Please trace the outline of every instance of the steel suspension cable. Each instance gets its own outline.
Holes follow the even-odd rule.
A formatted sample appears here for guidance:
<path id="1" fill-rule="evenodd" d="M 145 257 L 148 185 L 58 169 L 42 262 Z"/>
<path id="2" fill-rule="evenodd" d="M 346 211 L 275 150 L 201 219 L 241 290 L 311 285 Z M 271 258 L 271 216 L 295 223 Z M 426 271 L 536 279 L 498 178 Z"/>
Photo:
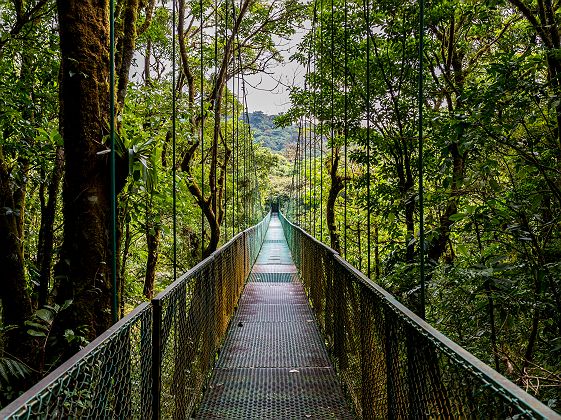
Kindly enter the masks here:
<path id="1" fill-rule="evenodd" d="M 308 222 L 308 232 L 314 236 L 315 225 L 315 221 L 313 221 L 313 213 L 312 206 L 316 204 L 312 200 L 313 179 L 312 168 L 312 143 L 313 117 L 315 109 L 315 101 L 313 97 L 310 97 L 308 104 L 307 114 L 308 118 L 308 129 L 307 134 L 305 131 L 305 155 L 308 159 L 304 161 L 305 169 L 305 174 L 307 171 L 306 184 L 308 184 L 307 180 L 309 177 L 308 197 L 309 207 L 307 216 Z M 309 46 L 307 68 L 307 76 L 304 90 L 305 90 L 307 94 L 311 84 L 309 80 L 310 76 L 313 76 L 312 69 L 312 57 L 314 53 L 314 47 L 315 30 L 317 14 L 317 1 L 314 0 L 313 9 L 313 13 L 310 42 Z M 306 133 L 307 135 L 307 142 L 306 139 Z"/>
<path id="2" fill-rule="evenodd" d="M 205 175 L 204 166 L 205 162 L 204 147 L 204 127 L 205 121 L 204 98 L 204 52 L 203 48 L 204 40 L 204 28 L 203 30 L 204 23 L 203 0 L 199 0 L 200 14 L 200 93 L 200 108 L 201 116 L 200 129 L 201 151 L 201 192 L 202 196 L 201 209 L 201 260 L 204 255 L 205 231 L 205 217 L 203 208 L 205 197 Z"/>
<path id="3" fill-rule="evenodd" d="M 237 191 L 237 184 L 235 183 L 236 179 L 235 177 L 237 169 L 236 162 L 236 156 L 235 137 L 236 139 L 235 128 L 236 115 L 235 102 L 235 53 L 232 49 L 232 89 L 231 93 L 232 99 L 231 103 L 232 107 L 232 237 L 236 236 L 235 235 L 235 218 L 237 207 L 236 197 Z M 233 8 L 232 22 L 236 21 L 235 20 L 235 5 L 234 0 L 232 0 L 232 10 Z M 228 5 L 228 0 L 226 0 L 226 4 Z"/>
<path id="4" fill-rule="evenodd" d="M 173 225 L 173 276 L 174 280 L 177 279 L 177 216 L 176 205 L 177 201 L 176 168 L 176 123 L 177 109 L 176 64 L 176 0 L 172 1 L 172 62 L 172 141 L 172 187 Z"/>
<path id="5" fill-rule="evenodd" d="M 218 103 L 221 99 L 218 94 L 218 45 L 218 21 L 219 17 L 218 12 L 218 0 L 214 0 L 214 40 L 214 83 L 217 93 L 215 98 L 213 107 L 214 111 L 213 126 L 213 140 L 216 135 L 220 136 L 220 119 L 221 117 L 219 112 L 215 112 L 218 110 Z M 217 180 L 216 178 L 218 162 L 217 163 L 218 155 L 218 139 L 213 142 L 212 149 L 213 150 L 211 158 L 212 181 L 209 186 L 211 196 L 210 199 L 211 207 L 218 222 L 218 210 L 220 203 L 218 203 L 217 184 Z M 218 119 L 218 133 L 215 132 L 216 123 L 216 119 Z"/>
<path id="6" fill-rule="evenodd" d="M 310 210 L 310 224 L 311 228 L 310 232 L 315 238 L 316 232 L 316 220 L 317 216 L 316 197 L 315 172 L 316 167 L 315 162 L 316 125 L 316 114 L 317 110 L 316 105 L 316 88 L 314 82 L 313 86 L 311 118 L 310 123 L 310 154 L 309 152 L 310 160 L 309 166 L 310 172 L 310 200 L 313 204 L 313 206 Z M 317 16 L 317 0 L 314 0 L 314 12 L 312 30 L 312 57 L 311 66 L 312 74 L 315 79 L 316 65 L 316 56 L 315 51 Z"/>
<path id="7" fill-rule="evenodd" d="M 313 151 L 313 144 L 315 144 L 316 126 L 315 119 L 316 107 L 315 88 L 315 84 L 313 84 L 312 95 L 312 105 L 310 114 L 309 153 L 310 193 L 310 201 L 311 205 L 309 219 L 310 217 L 310 232 L 315 238 L 316 205 L 315 184 L 314 180 L 315 176 L 315 172 L 312 168 L 313 164 L 315 169 L 315 157 Z M 315 43 L 317 19 L 317 0 L 314 0 L 314 9 L 312 29 L 312 59 L 310 63 L 310 69 L 312 72 L 312 84 L 315 76 Z"/>
<path id="8" fill-rule="evenodd" d="M 251 126 L 249 118 L 249 109 L 247 99 L 247 93 L 246 88 L 245 79 L 242 74 L 242 81 L 243 99 L 246 111 L 246 118 L 248 137 L 250 160 L 250 168 L 253 168 L 253 172 L 255 185 L 253 190 L 254 192 L 254 201 L 252 202 L 252 213 L 255 209 L 253 207 L 256 204 L 259 197 L 259 184 L 257 174 L 256 162 L 254 150 L 253 145 L 251 138 Z M 252 214 L 252 225 L 255 221 L 255 214 Z"/>
<path id="9" fill-rule="evenodd" d="M 330 48 L 330 73 L 331 77 L 330 96 L 331 113 L 330 117 L 331 121 L 330 133 L 331 147 L 331 167 L 333 171 L 334 159 L 334 95 L 334 45 L 334 0 L 331 0 L 331 24 L 330 33 L 331 37 Z"/>
<path id="10" fill-rule="evenodd" d="M 370 173 L 371 169 L 370 164 L 370 120 L 371 116 L 370 109 L 370 7 L 369 0 L 364 0 L 366 32 L 366 140 L 367 162 L 367 277 L 370 278 L 371 274 L 371 215 L 370 202 L 371 198 Z"/>
<path id="11" fill-rule="evenodd" d="M 244 132 L 242 138 L 242 143 L 243 185 L 242 198 L 243 218 L 243 223 L 242 230 L 247 227 L 247 146 L 247 139 L 245 127 L 244 128 Z M 236 38 L 238 45 L 237 55 L 238 63 L 238 89 L 237 96 L 239 101 L 240 95 L 240 87 L 245 90 L 241 52 L 241 47 L 238 34 L 236 34 Z M 244 101 L 241 101 L 242 109 L 242 118 L 243 120 Z M 239 113 L 238 116 L 238 124 L 237 135 L 239 135 Z M 236 16 L 234 14 L 234 21 L 236 20 Z M 243 90 L 241 95 L 244 95 Z"/>
<path id="12" fill-rule="evenodd" d="M 319 121 L 320 126 L 319 130 L 320 154 L 319 168 L 320 172 L 320 236 L 319 240 L 323 243 L 323 114 Z M 323 99 L 323 29 L 323 0 L 320 0 L 320 16 L 319 20 L 320 24 L 320 37 L 319 60 L 319 72 L 321 79 L 320 78 L 321 83 L 319 89 L 320 95 L 320 99 Z M 323 107 L 323 100 L 321 100 L 322 105 Z"/>
<path id="13" fill-rule="evenodd" d="M 426 297 L 425 282 L 425 257 L 424 259 L 425 247 L 424 218 L 424 207 L 423 152 L 423 113 L 424 91 L 423 63 L 424 61 L 424 47 L 425 25 L 424 21 L 425 5 L 425 0 L 419 0 L 420 4 L 419 17 L 419 60 L 418 83 L 418 152 L 419 156 L 418 161 L 419 183 L 418 187 L 419 203 L 419 249 L 420 271 L 421 295 L 420 316 L 423 320 L 425 317 Z"/>
<path id="14" fill-rule="evenodd" d="M 112 319 L 115 324 L 118 320 L 118 304 L 117 271 L 117 240 L 116 179 L 116 162 L 115 139 L 115 21 L 115 0 L 110 0 L 110 49 L 109 54 L 110 64 L 110 90 L 109 94 L 110 98 L 110 191 L 110 205 L 111 255 L 111 269 L 112 291 Z"/>
<path id="15" fill-rule="evenodd" d="M 240 192 L 239 183 L 240 169 L 239 162 L 240 156 L 239 145 L 239 130 L 240 114 L 238 109 L 237 114 L 234 110 L 235 119 L 234 123 L 235 129 L 236 170 L 236 177 L 235 189 L 236 199 L 237 231 L 238 234 L 240 231 L 240 224 L 244 221 L 245 215 L 240 219 L 239 215 L 240 211 Z M 241 55 L 239 38 L 236 33 L 237 50 L 232 52 L 233 69 L 236 69 L 236 59 L 237 61 L 237 70 L 235 73 L 235 80 L 233 80 L 233 89 L 234 87 L 234 81 L 236 80 L 234 94 L 236 99 L 232 99 L 233 105 L 240 96 L 240 74 L 242 70 L 241 61 Z M 235 22 L 237 18 L 236 13 L 236 5 L 235 0 L 232 0 L 232 22 Z M 245 206 L 241 206 L 244 210 L 245 210 Z M 242 200 L 244 198 L 242 192 Z"/>
<path id="16" fill-rule="evenodd" d="M 240 138 L 239 134 L 240 130 L 240 113 L 239 108 L 236 119 L 236 143 L 237 155 L 236 162 L 237 170 L 236 174 L 237 180 L 236 184 L 237 204 L 237 211 L 239 216 L 240 210 L 240 206 L 244 210 L 243 201 L 243 191 L 240 191 L 239 187 L 240 181 L 239 182 L 240 174 Z M 241 72 L 241 63 L 238 59 L 237 82 L 237 90 L 236 97 L 239 98 L 240 96 L 240 79 L 239 72 Z M 244 215 L 242 211 L 241 217 L 242 218 L 238 217 L 238 232 L 242 229 L 243 225 Z M 243 203 L 240 203 L 240 192 L 242 195 L 241 199 Z M 239 44 L 238 47 L 239 50 Z"/>
<path id="17" fill-rule="evenodd" d="M 302 157 L 302 145 L 301 147 L 303 129 L 302 126 L 302 117 L 300 117 L 298 125 L 297 155 L 296 158 L 298 168 L 297 173 L 297 179 L 298 177 L 297 186 L 297 217 L 298 225 L 301 226 L 301 209 L 302 193 L 301 189 L 302 183 L 302 163 L 301 165 Z"/>
<path id="18" fill-rule="evenodd" d="M 296 220 L 294 213 L 294 201 L 296 201 L 296 190 L 295 190 L 297 183 L 295 184 L 295 177 L 297 180 L 296 170 L 297 172 L 297 158 L 299 151 L 299 141 L 297 140 L 295 156 L 293 165 L 292 178 L 292 185 L 289 200 L 289 206 L 288 210 L 292 220 Z"/>
<path id="19" fill-rule="evenodd" d="M 348 137 L 348 5 L 347 0 L 344 0 L 344 73 L 345 71 L 344 80 L 344 128 L 343 126 L 344 134 L 344 227 L 344 256 L 347 260 L 347 205 L 348 201 L 347 184 L 347 159 Z"/>
<path id="20" fill-rule="evenodd" d="M 224 225 L 224 242 L 227 242 L 228 238 L 228 211 L 228 162 L 226 162 L 224 177 L 224 211 L 223 215 Z M 227 149 L 228 133 L 228 97 L 227 93 L 228 91 L 226 82 L 225 93 L 225 102 L 224 111 L 225 115 L 224 120 L 224 148 Z M 224 51 L 226 51 L 226 47 L 228 36 L 228 18 L 229 14 L 228 7 L 228 0 L 225 0 L 224 3 L 225 24 L 224 31 Z M 229 63 L 226 63 L 226 68 L 228 68 Z M 226 158 L 226 149 L 224 155 Z"/>

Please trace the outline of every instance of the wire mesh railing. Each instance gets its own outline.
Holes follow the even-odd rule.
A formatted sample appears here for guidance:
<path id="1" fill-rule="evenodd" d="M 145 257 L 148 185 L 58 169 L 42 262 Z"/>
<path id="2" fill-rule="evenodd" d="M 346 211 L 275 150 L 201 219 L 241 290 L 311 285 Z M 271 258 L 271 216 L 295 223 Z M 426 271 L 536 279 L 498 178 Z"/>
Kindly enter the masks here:
<path id="1" fill-rule="evenodd" d="M 151 340 L 152 312 L 150 303 L 144 303 L 93 341 L 88 346 L 64 363 L 49 375 L 0 412 L 0 418 L 21 419 L 57 419 L 90 417 L 94 415 L 99 418 L 150 418 L 152 414 L 151 398 L 152 384 L 150 375 L 152 350 Z"/>
<path id="2" fill-rule="evenodd" d="M 336 368 L 358 416 L 365 419 L 384 418 L 517 418 L 561 419 L 559 415 L 430 326 L 339 256 L 336 252 L 291 223 L 280 213 L 280 217 L 288 244 Z"/>
<path id="3" fill-rule="evenodd" d="M 189 418 L 200 398 L 203 387 L 213 365 L 216 353 L 222 341 L 247 277 L 261 247 L 270 219 L 270 212 L 260 223 L 238 234 L 216 252 L 179 278 L 149 303 L 143 303 L 0 412 L 0 419 L 88 418 L 135 419 L 164 418 Z"/>
<path id="4" fill-rule="evenodd" d="M 188 418 L 194 410 L 202 392 L 203 386 L 214 363 L 214 357 L 221 344 L 247 277 L 261 247 L 270 218 L 270 214 L 257 225 L 237 235 L 224 246 L 187 273 L 152 300 L 154 314 L 153 347 L 154 370 L 152 379 L 155 386 L 153 406 L 155 418 Z"/>

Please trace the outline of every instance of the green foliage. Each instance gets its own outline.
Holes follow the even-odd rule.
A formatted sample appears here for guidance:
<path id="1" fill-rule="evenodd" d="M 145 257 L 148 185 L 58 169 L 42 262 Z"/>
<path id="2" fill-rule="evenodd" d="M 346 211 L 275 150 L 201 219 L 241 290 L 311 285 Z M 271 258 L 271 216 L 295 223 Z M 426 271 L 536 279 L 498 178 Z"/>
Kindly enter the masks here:
<path id="1" fill-rule="evenodd" d="M 546 46 L 536 41 L 536 30 L 512 2 L 432 1 L 426 15 L 424 166 L 426 254 L 428 265 L 428 321 L 485 361 L 545 401 L 560 399 L 561 284 L 558 276 L 561 240 L 560 147 L 561 97 L 556 75 L 560 66 Z M 297 155 L 290 202 L 284 209 L 311 233 L 329 244 L 327 224 L 318 217 L 326 209 L 333 149 L 342 156 L 338 173 L 349 177 L 335 201 L 335 228 L 341 239 L 344 256 L 416 311 L 419 304 L 418 182 L 417 119 L 418 36 L 418 5 L 413 3 L 370 2 L 371 33 L 367 33 L 363 3 L 349 1 L 345 25 L 344 3 L 316 2 L 316 22 L 293 57 L 303 65 L 314 63 L 306 77 L 306 87 L 292 89 L 292 109 L 278 121 L 284 125 L 299 122 L 312 133 L 299 146 L 325 138 L 328 145 L 322 158 Z M 367 43 L 370 48 L 369 75 L 366 71 Z M 556 14 L 553 31 L 559 32 L 561 22 Z M 365 249 L 370 230 L 370 253 Z M 367 253 L 372 265 L 367 268 Z"/>
<path id="2" fill-rule="evenodd" d="M 295 126 L 283 127 L 277 127 L 275 123 L 276 116 L 270 116 L 260 111 L 256 111 L 248 114 L 250 124 L 255 140 L 265 147 L 266 147 L 274 151 L 282 152 L 288 144 L 297 142 L 298 131 Z"/>

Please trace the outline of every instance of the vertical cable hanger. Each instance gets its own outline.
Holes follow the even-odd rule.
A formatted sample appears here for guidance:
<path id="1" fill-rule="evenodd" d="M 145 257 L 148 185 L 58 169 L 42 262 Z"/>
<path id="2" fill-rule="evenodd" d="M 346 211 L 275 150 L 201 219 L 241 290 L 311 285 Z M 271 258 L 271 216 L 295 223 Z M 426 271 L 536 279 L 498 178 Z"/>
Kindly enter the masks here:
<path id="1" fill-rule="evenodd" d="M 309 213 L 310 227 L 310 233 L 315 237 L 316 205 L 315 182 L 314 184 L 315 171 L 311 169 L 313 165 L 315 170 L 315 155 L 313 154 L 312 145 L 315 144 L 316 128 L 315 120 L 316 108 L 315 86 L 314 84 L 310 116 L 309 150 L 309 163 L 310 185 L 310 203 L 312 203 Z M 315 71 L 315 43 L 317 24 L 317 0 L 314 0 L 311 45 L 311 52 L 310 69 L 312 76 L 312 83 Z"/>
<path id="2" fill-rule="evenodd" d="M 172 163 L 172 184 L 173 226 L 173 276 L 174 280 L 177 279 L 177 212 L 176 208 L 177 198 L 176 161 L 176 118 L 177 114 L 176 69 L 176 44 L 177 40 L 176 35 L 176 1 L 174 0 L 172 2 L 172 84 Z"/>
<path id="3" fill-rule="evenodd" d="M 204 23 L 203 0 L 199 0 L 200 12 L 200 87 L 200 106 L 201 118 L 200 129 L 201 151 L 201 189 L 203 202 L 201 204 L 201 259 L 204 255 L 205 233 L 205 218 L 203 209 L 205 196 L 205 176 L 204 165 L 205 161 L 204 148 L 204 125 L 205 121 L 204 98 L 204 52 L 203 48 L 204 40 L 204 31 L 203 29 Z"/>
<path id="4" fill-rule="evenodd" d="M 348 7 L 347 0 L 344 0 L 344 73 L 345 71 L 344 80 L 344 141 L 344 202 L 344 256 L 347 260 L 347 205 L 348 201 L 347 192 L 347 159 L 348 137 Z"/>
<path id="5" fill-rule="evenodd" d="M 300 117 L 298 125 L 297 155 L 296 160 L 298 168 L 297 169 L 297 211 L 296 215 L 298 225 L 301 226 L 301 211 L 302 193 L 301 189 L 302 183 L 302 166 L 301 162 L 302 150 L 302 145 L 301 147 L 303 129 L 302 126 L 302 117 Z"/>
<path id="6" fill-rule="evenodd" d="M 304 227 L 307 231 L 305 224 L 306 225 L 308 221 L 308 215 L 306 211 L 306 202 L 308 197 L 307 192 L 307 185 L 308 181 L 307 174 L 307 119 L 308 118 L 304 117 L 303 126 L 303 134 L 302 138 L 303 142 L 303 185 L 304 189 L 303 194 L 303 213 L 304 211 L 303 218 Z"/>
<path id="7" fill-rule="evenodd" d="M 291 219 L 291 220 L 296 221 L 294 213 L 294 203 L 296 200 L 296 196 L 297 174 L 297 161 L 299 150 L 299 142 L 297 139 L 295 158 L 294 157 L 292 176 L 292 185 L 289 200 L 289 205 L 287 213 Z M 295 182 L 295 177 L 296 179 L 296 185 Z"/>
<path id="8" fill-rule="evenodd" d="M 217 184 L 217 168 L 218 150 L 213 150 L 213 155 L 211 158 L 213 162 L 211 165 L 212 173 L 212 183 L 209 183 L 210 194 L 211 194 L 210 200 L 211 206 L 216 218 L 218 218 L 218 210 L 220 203 L 218 203 Z M 214 61 L 213 65 L 214 69 L 214 73 L 213 80 L 218 92 L 218 22 L 219 18 L 218 11 L 218 0 L 214 0 L 213 10 L 214 14 Z M 220 136 L 220 132 L 216 133 L 215 130 L 217 118 L 218 120 L 218 130 L 221 131 L 220 126 L 220 120 L 221 116 L 220 113 L 214 112 L 213 123 L 213 143 L 212 148 L 218 148 L 218 138 L 215 144 L 214 141 L 214 136 Z M 213 108 L 215 112 L 218 108 L 218 101 L 221 99 L 217 93 L 214 99 Z"/>
<path id="9" fill-rule="evenodd" d="M 310 180 L 309 193 L 309 200 L 310 204 L 309 215 L 309 230 L 311 234 L 315 224 L 315 220 L 313 220 L 313 207 L 315 204 L 313 200 L 314 182 L 313 184 L 314 175 L 312 171 L 312 164 L 313 160 L 312 149 L 313 137 L 315 130 L 314 116 L 310 112 L 309 133 L 309 146 L 308 159 L 309 157 L 308 166 L 308 171 Z"/>
<path id="10" fill-rule="evenodd" d="M 323 114 L 319 121 L 320 128 L 319 129 L 320 157 L 319 165 L 320 175 L 320 196 L 319 200 L 320 204 L 320 215 L 319 240 L 323 243 Z M 319 19 L 320 25 L 319 34 L 320 38 L 319 45 L 319 72 L 321 79 L 321 84 L 319 88 L 321 102 L 323 106 L 323 102 L 323 39 L 323 0 L 320 0 L 320 15 Z"/>
<path id="11" fill-rule="evenodd" d="M 238 107 L 238 111 L 236 119 L 236 146 L 237 152 L 236 165 L 237 169 L 236 176 L 237 180 L 236 185 L 237 205 L 238 215 L 240 214 L 240 207 L 242 210 L 241 218 L 238 216 L 238 232 L 243 229 L 243 222 L 244 218 L 243 209 L 244 209 L 243 202 L 244 198 L 243 195 L 243 191 L 240 191 L 240 148 L 240 111 Z M 241 90 L 240 87 L 240 77 L 239 73 L 241 72 L 241 60 L 238 59 L 237 68 L 237 76 L 236 97 L 239 98 Z M 239 49 L 240 47 L 238 43 L 238 58 L 239 56 Z M 240 204 L 240 192 L 242 195 Z M 234 0 L 233 1 L 234 7 L 235 7 Z M 235 15 L 233 19 L 236 19 Z M 242 157 L 243 160 L 243 154 Z"/>
<path id="12" fill-rule="evenodd" d="M 247 146 L 247 139 L 245 127 L 244 128 L 242 139 L 242 156 L 243 172 L 242 170 L 243 177 L 242 200 L 242 207 L 243 211 L 242 218 L 243 223 L 242 230 L 247 227 Z M 238 62 L 238 91 L 237 96 L 239 101 L 240 95 L 240 88 L 245 89 L 243 82 L 244 81 L 243 74 L 243 70 L 239 37 L 236 35 L 238 46 L 237 56 Z M 244 107 L 244 103 L 242 98 L 241 105 L 242 118 L 243 120 Z M 238 128 L 237 132 L 239 136 L 239 116 L 238 119 Z M 241 95 L 245 95 L 244 91 L 242 91 Z M 234 15 L 234 22 L 236 18 Z"/>
<path id="13" fill-rule="evenodd" d="M 236 83 L 236 56 L 234 50 L 235 47 L 232 47 L 232 239 L 235 235 L 236 223 L 236 212 L 237 208 L 236 197 L 237 186 L 234 182 L 237 169 L 236 160 L 236 136 L 235 132 L 236 114 L 236 97 L 234 93 L 236 90 L 235 81 Z M 235 6 L 234 0 L 232 0 L 232 23 L 235 19 Z M 228 9 L 228 0 L 226 0 L 226 9 Z"/>
<path id="14" fill-rule="evenodd" d="M 246 117 L 247 130 L 247 134 L 249 150 L 250 168 L 253 168 L 254 182 L 254 187 L 252 188 L 250 187 L 252 191 L 253 200 L 251 204 L 252 224 L 256 221 L 254 220 L 255 216 L 255 206 L 258 194 L 258 183 L 256 166 L 255 161 L 255 156 L 252 143 L 251 136 L 251 126 L 249 118 L 249 109 L 247 99 L 247 94 L 244 75 L 242 73 L 242 81 L 243 101 L 246 111 L 245 115 Z"/>
<path id="15" fill-rule="evenodd" d="M 305 217 L 307 224 L 307 229 L 310 234 L 313 234 L 312 227 L 312 188 L 311 157 L 312 127 L 313 98 L 309 98 L 307 106 L 307 116 L 308 128 L 306 131 L 306 118 L 304 121 L 304 170 L 305 194 L 308 204 L 308 211 Z M 304 90 L 307 94 L 310 87 L 311 66 L 312 58 L 315 26 L 316 22 L 316 1 L 314 0 L 311 33 L 309 41 L 309 46 Z M 308 185 L 308 178 L 309 180 L 309 188 Z"/>
<path id="16" fill-rule="evenodd" d="M 248 110 L 247 119 L 248 129 L 250 141 L 250 147 L 251 163 L 252 161 L 251 167 L 253 168 L 254 184 L 254 207 L 258 208 L 253 210 L 255 211 L 260 208 L 261 201 L 260 200 L 260 191 L 259 180 L 257 172 L 257 163 L 255 153 L 253 140 L 251 137 L 251 125 L 249 119 L 249 109 L 247 101 L 247 95 L 244 97 L 246 109 Z M 257 218 L 254 222 L 258 222 Z M 262 216 L 259 214 L 259 218 Z"/>
<path id="17" fill-rule="evenodd" d="M 330 94 L 330 144 L 331 172 L 333 172 L 334 160 L 334 129 L 335 125 L 334 110 L 334 60 L 335 59 L 334 52 L 335 43 L 334 42 L 334 32 L 335 28 L 334 23 L 334 0 L 331 0 L 330 33 L 330 75 L 331 77 Z"/>
<path id="18" fill-rule="evenodd" d="M 243 211 L 242 218 L 243 223 L 242 224 L 242 230 L 246 229 L 247 221 L 247 195 L 246 162 L 246 147 L 245 128 L 246 127 L 242 126 L 243 129 L 241 138 L 242 154 L 242 207 Z M 243 113 L 244 111 L 242 107 L 241 111 L 242 115 L 241 116 L 243 123 Z"/>
<path id="19" fill-rule="evenodd" d="M 370 108 L 370 7 L 369 0 L 364 0 L 366 32 L 366 141 L 367 163 L 367 275 L 369 279 L 371 275 L 371 225 L 370 227 L 371 217 L 370 202 L 371 196 L 370 173 L 371 169 L 370 164 L 370 121 L 371 117 Z"/>
<path id="20" fill-rule="evenodd" d="M 309 154 L 310 159 L 309 163 L 310 183 L 310 201 L 312 204 L 309 214 L 310 222 L 310 234 L 315 237 L 316 205 L 316 195 L 314 179 L 315 177 L 315 158 L 314 154 L 315 150 L 316 122 L 315 124 L 316 108 L 315 83 L 311 90 L 312 96 L 312 100 L 310 117 Z M 312 55 L 310 65 L 310 69 L 312 76 L 312 82 L 315 75 L 315 67 L 316 63 L 315 58 L 315 45 L 317 17 L 317 0 L 314 0 L 313 21 L 312 27 L 311 50 Z"/>
<path id="21" fill-rule="evenodd" d="M 110 194 L 110 204 L 111 208 L 110 213 L 111 247 L 111 273 L 113 294 L 112 299 L 112 319 L 115 324 L 118 319 L 118 303 L 117 270 L 117 237 L 116 184 L 116 167 L 115 134 L 115 24 L 115 0 L 110 0 L 110 49 L 109 54 L 110 64 L 110 87 L 109 91 L 110 101 Z"/>
<path id="22" fill-rule="evenodd" d="M 240 225 L 244 219 L 239 217 L 240 211 L 240 193 L 239 182 L 240 170 L 239 161 L 240 157 L 239 142 L 239 124 L 240 118 L 239 109 L 236 105 L 236 109 L 233 112 L 233 130 L 235 133 L 235 164 L 236 168 L 235 177 L 235 183 L 236 221 L 236 232 L 240 233 Z M 235 46 L 232 53 L 232 64 L 235 75 L 233 78 L 233 93 L 232 104 L 234 105 L 240 96 L 240 87 L 241 57 L 239 38 L 236 36 L 235 42 L 237 42 L 237 51 Z M 235 0 L 232 0 L 232 22 L 236 22 L 236 5 Z M 243 213 L 241 217 L 245 217 Z"/>
<path id="23" fill-rule="evenodd" d="M 419 60 L 418 83 L 418 152 L 419 156 L 418 161 L 419 183 L 418 187 L 419 203 L 419 245 L 420 275 L 421 291 L 420 316 L 423 320 L 425 317 L 426 297 L 425 282 L 425 260 L 424 256 L 425 250 L 424 217 L 424 201 L 423 160 L 423 112 L 424 90 L 423 64 L 424 58 L 424 45 L 425 27 L 424 20 L 425 4 L 424 0 L 420 0 L 419 23 Z"/>
<path id="24" fill-rule="evenodd" d="M 223 216 L 224 224 L 224 242 L 228 242 L 228 172 L 228 162 L 226 162 L 224 177 L 224 212 Z M 227 148 L 228 134 L 228 94 L 227 83 L 226 81 L 225 94 L 225 102 L 224 111 L 225 115 L 224 120 L 224 145 L 225 149 Z M 224 17 L 225 21 L 224 32 L 224 50 L 226 50 L 226 46 L 228 37 L 228 19 L 229 15 L 228 8 L 228 0 L 224 0 Z M 228 67 L 229 63 L 226 63 L 226 70 Z M 226 157 L 226 151 L 224 155 Z"/>

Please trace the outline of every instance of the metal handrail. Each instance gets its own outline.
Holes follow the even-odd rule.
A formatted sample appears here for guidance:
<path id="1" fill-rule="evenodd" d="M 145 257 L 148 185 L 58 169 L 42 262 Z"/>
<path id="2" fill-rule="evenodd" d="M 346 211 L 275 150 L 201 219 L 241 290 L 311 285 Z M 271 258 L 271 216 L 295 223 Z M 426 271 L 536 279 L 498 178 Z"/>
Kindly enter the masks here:
<path id="1" fill-rule="evenodd" d="M 336 251 L 314 238 L 302 229 L 289 221 L 283 214 L 279 214 L 290 247 L 316 316 L 324 321 L 320 323 L 336 365 L 354 404 L 357 413 L 364 418 L 371 418 L 373 414 L 372 405 L 377 406 L 376 417 L 392 417 L 391 396 L 389 389 L 406 382 L 406 389 L 390 391 L 407 399 L 406 407 L 396 410 L 408 417 L 444 416 L 477 417 L 500 413 L 507 416 L 518 414 L 526 418 L 561 419 L 560 415 L 532 396 L 427 323 L 402 304 L 394 297 L 342 258 Z M 364 367 L 372 361 L 358 357 L 363 365 L 352 367 L 348 359 L 354 357 L 349 335 L 358 332 L 361 345 L 368 344 L 369 359 L 381 360 L 386 364 L 385 383 L 381 383 L 383 375 L 374 375 L 371 367 Z M 348 307 L 340 307 L 339 315 L 326 313 L 326 306 L 331 305 L 328 301 L 355 294 L 360 296 L 355 299 L 361 307 L 352 309 L 360 314 L 353 320 Z M 415 392 L 428 390 L 430 381 L 439 381 L 440 393 L 446 394 L 446 402 L 433 402 L 434 395 L 410 395 Z M 434 365 L 441 377 L 436 377 L 435 372 L 424 372 L 422 367 L 415 368 L 411 365 L 414 360 L 425 362 L 434 357 L 436 361 Z M 476 415 L 463 405 L 462 399 L 476 405 L 484 393 L 485 401 L 474 408 L 485 411 Z M 369 387 L 380 391 L 365 397 L 364 390 L 357 390 L 357 379 L 362 388 Z M 334 317 L 344 318 L 338 325 L 344 332 L 333 331 Z M 380 325 L 349 325 L 354 322 L 360 323 L 377 320 Z M 417 371 L 409 376 L 391 364 L 403 367 L 408 371 Z M 388 399 L 385 404 L 372 403 L 378 398 Z M 304 262 L 305 251 L 314 254 Z M 452 382 L 460 377 L 463 382 L 460 386 Z M 459 374 L 446 372 L 447 368 L 451 370 L 459 370 Z M 336 276 L 338 280 L 328 281 L 329 276 Z M 397 325 L 385 325 L 389 319 Z M 365 337 L 365 329 L 374 337 Z M 373 314 L 376 310 L 382 315 L 377 318 Z M 368 375 L 375 376 L 377 383 L 371 379 Z M 456 386 L 467 390 L 450 389 Z M 431 354 L 418 355 L 419 351 Z M 400 337 L 403 342 L 394 343 Z M 375 352 L 384 353 L 377 357 Z M 327 290 L 327 284 L 333 290 Z"/>
<path id="2" fill-rule="evenodd" d="M 186 418 L 193 412 L 237 302 L 245 281 L 261 247 L 271 217 L 270 212 L 260 223 L 239 233 L 219 249 L 177 279 L 151 301 L 140 305 L 27 391 L 0 411 L 0 419 L 57 418 L 93 417 L 98 418 L 156 418 L 172 416 Z M 195 304 L 201 304 L 202 310 L 195 314 L 200 325 L 196 333 L 184 317 Z M 189 359 L 186 348 L 176 348 L 178 342 L 190 344 L 196 354 L 191 357 L 192 365 L 188 366 L 184 362 Z M 176 383 L 162 382 L 171 378 L 185 381 Z M 193 346 L 196 336 L 200 342 Z M 200 285 L 199 290 L 194 290 L 194 285 Z M 187 370 L 193 371 L 188 379 Z M 204 305 L 214 303 L 210 308 Z"/>

